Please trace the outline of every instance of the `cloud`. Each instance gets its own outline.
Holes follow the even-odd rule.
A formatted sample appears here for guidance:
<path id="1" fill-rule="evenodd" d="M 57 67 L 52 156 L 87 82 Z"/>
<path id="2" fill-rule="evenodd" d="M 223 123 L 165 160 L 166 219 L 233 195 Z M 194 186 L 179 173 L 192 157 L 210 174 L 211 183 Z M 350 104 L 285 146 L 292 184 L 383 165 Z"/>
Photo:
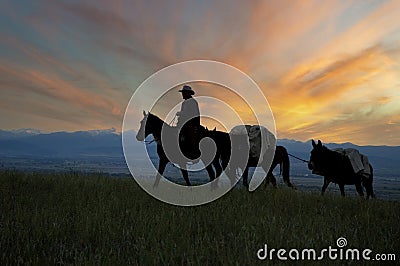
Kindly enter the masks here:
<path id="1" fill-rule="evenodd" d="M 2 78 L 0 85 L 4 94 L 4 99 L 6 95 L 16 95 L 20 97 L 19 102 L 25 102 L 25 105 L 31 107 L 31 112 L 36 112 L 42 116 L 47 116 L 51 115 L 60 118 L 65 116 L 65 120 L 70 120 L 68 113 L 72 115 L 82 116 L 88 125 L 95 121 L 100 119 L 107 123 L 119 124 L 122 116 L 122 111 L 119 103 L 113 98 L 106 97 L 106 89 L 101 95 L 97 92 L 92 92 L 81 87 L 76 86 L 73 82 L 64 79 L 63 77 L 51 72 L 46 72 L 25 67 L 23 68 L 9 65 L 1 61 L 0 68 L 0 75 Z M 39 108 L 35 102 L 40 102 L 44 107 L 46 104 L 52 106 L 52 108 Z M 79 110 L 84 115 L 74 113 L 75 110 Z M 90 114 L 90 119 L 84 114 Z"/>
<path id="2" fill-rule="evenodd" d="M 3 3 L 1 12 L 5 23 L 0 26 L 0 85 L 2 92 L 0 107 L 10 113 L 18 113 L 7 100 L 26 106 L 23 110 L 35 115 L 49 118 L 47 128 L 61 128 L 64 124 L 57 124 L 56 119 L 68 121 L 68 128 L 76 122 L 76 127 L 120 127 L 124 109 L 133 91 L 145 79 L 156 71 L 171 64 L 191 59 L 211 59 L 231 64 L 248 74 L 258 83 L 269 100 L 276 119 L 279 136 L 305 140 L 312 137 L 325 136 L 327 141 L 373 142 L 379 139 L 378 124 L 391 132 L 398 126 L 399 109 L 395 104 L 399 99 L 400 21 L 398 17 L 399 1 L 358 3 L 331 1 L 258 1 L 254 2 L 236 1 L 222 2 L 206 1 L 170 1 L 163 3 L 156 1 L 127 1 L 99 2 L 95 4 L 70 1 L 40 1 L 26 6 L 20 3 Z M 245 115 L 249 109 L 235 97 L 227 97 L 226 101 Z M 223 100 L 227 95 L 224 91 L 203 90 Z M 400 143 L 395 137 L 387 137 L 387 143 Z M 16 100 L 21 93 L 27 96 L 25 100 Z M 46 107 L 41 107 L 35 102 L 41 102 Z M 11 123 L 11 114 L 7 123 Z"/>
<path id="3" fill-rule="evenodd" d="M 386 50 L 381 46 L 377 45 L 352 56 L 348 56 L 329 65 L 320 64 L 318 63 L 296 67 L 275 84 L 277 88 L 269 98 L 276 117 L 280 136 L 291 137 L 297 136 L 298 139 L 309 139 L 311 133 L 327 137 L 331 141 L 341 141 L 347 138 L 351 131 L 356 132 L 363 130 L 368 130 L 370 124 L 381 124 L 380 120 L 386 121 L 387 117 L 400 112 L 400 108 L 388 107 L 394 100 L 399 87 L 395 80 L 386 80 L 387 76 L 396 71 L 398 59 L 393 55 L 391 50 Z M 366 140 L 355 140 L 360 143 Z"/>

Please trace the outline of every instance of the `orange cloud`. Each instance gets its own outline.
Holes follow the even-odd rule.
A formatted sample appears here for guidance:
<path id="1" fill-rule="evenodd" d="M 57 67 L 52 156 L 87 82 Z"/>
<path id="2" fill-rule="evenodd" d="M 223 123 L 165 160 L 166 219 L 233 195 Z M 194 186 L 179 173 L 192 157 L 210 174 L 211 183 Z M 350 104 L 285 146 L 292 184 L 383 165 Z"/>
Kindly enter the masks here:
<path id="1" fill-rule="evenodd" d="M 388 114 L 382 114 L 382 108 L 378 106 L 388 104 L 393 100 L 393 96 L 381 96 L 385 94 L 390 95 L 398 86 L 385 88 L 381 91 L 376 92 L 376 87 L 369 84 L 383 77 L 396 66 L 396 61 L 381 47 L 375 46 L 358 54 L 333 63 L 327 66 L 316 63 L 309 66 L 303 65 L 292 70 L 273 86 L 278 88 L 271 92 L 269 98 L 276 117 L 278 133 L 282 137 L 293 137 L 304 140 L 310 138 L 310 133 L 320 134 L 332 141 L 341 141 L 340 136 L 344 139 L 349 136 L 351 131 L 357 132 L 367 125 L 363 120 L 376 123 L 378 119 Z M 368 110 L 363 116 L 362 112 L 369 108 L 377 113 L 374 118 Z M 400 112 L 400 108 L 389 112 Z M 363 96 L 367 96 L 367 103 Z"/>
<path id="2" fill-rule="evenodd" d="M 64 116 L 66 120 L 70 120 L 68 112 L 71 116 L 76 115 L 83 117 L 80 124 L 84 126 L 86 122 L 90 127 L 97 120 L 104 120 L 110 122 L 110 119 L 119 122 L 122 115 L 119 104 L 112 99 L 105 99 L 101 96 L 95 93 L 88 92 L 69 83 L 52 73 L 43 73 L 37 70 L 25 69 L 21 70 L 17 70 L 11 67 L 6 67 L 2 64 L 0 67 L 0 72 L 2 76 L 8 76 L 6 81 L 7 87 L 3 82 L 3 93 L 14 95 L 18 94 L 20 98 L 19 101 L 24 100 L 27 106 L 33 107 L 32 103 L 39 102 L 44 106 L 51 106 L 51 108 L 44 108 L 35 109 L 43 116 L 47 116 L 52 115 L 58 117 L 61 121 Z M 74 113 L 75 108 L 81 112 L 81 114 Z M 88 120 L 86 114 L 90 114 L 92 118 Z M 51 114 L 47 113 L 51 110 Z"/>

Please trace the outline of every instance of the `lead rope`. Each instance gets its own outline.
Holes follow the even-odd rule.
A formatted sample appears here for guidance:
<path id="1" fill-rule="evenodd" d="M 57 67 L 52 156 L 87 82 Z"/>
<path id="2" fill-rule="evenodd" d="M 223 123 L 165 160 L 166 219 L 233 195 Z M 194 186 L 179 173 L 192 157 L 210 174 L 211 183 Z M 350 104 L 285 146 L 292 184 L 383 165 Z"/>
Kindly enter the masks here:
<path id="1" fill-rule="evenodd" d="M 310 162 L 306 160 L 305 160 L 293 155 L 288 153 L 288 155 L 297 159 L 303 162 L 308 163 Z"/>

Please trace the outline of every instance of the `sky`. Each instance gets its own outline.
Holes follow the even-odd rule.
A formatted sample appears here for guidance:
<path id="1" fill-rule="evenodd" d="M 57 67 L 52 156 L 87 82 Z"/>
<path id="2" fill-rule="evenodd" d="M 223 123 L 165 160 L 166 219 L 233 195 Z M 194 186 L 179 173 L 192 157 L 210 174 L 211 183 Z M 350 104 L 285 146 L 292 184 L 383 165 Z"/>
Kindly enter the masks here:
<path id="1" fill-rule="evenodd" d="M 286 138 L 304 141 L 313 138 L 328 142 L 350 142 L 362 145 L 400 145 L 400 15 L 400 1 L 166 1 L 21 1 L 0 1 L 0 129 L 34 128 L 49 132 L 115 128 L 120 131 L 125 110 L 132 95 L 142 82 L 154 73 L 170 65 L 189 60 L 202 59 L 219 61 L 234 66 L 248 75 L 256 82 L 268 100 L 275 119 L 278 138 Z M 198 85 L 197 93 L 225 99 L 226 89 L 207 90 Z"/>

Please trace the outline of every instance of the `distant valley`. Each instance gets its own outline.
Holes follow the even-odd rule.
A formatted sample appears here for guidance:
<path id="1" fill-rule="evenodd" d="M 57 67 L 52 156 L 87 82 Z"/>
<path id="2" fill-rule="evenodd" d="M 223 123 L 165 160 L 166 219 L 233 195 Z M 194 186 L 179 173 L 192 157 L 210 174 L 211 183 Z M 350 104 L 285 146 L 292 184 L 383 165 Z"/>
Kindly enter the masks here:
<path id="1" fill-rule="evenodd" d="M 0 155 L 2 167 L 9 167 L 10 160 L 15 159 L 12 167 L 19 168 L 18 163 L 22 167 L 23 159 L 38 161 L 40 159 L 54 160 L 72 162 L 72 165 L 79 165 L 80 162 L 89 160 L 94 168 L 96 163 L 113 162 L 125 170 L 120 172 L 124 174 L 127 170 L 124 159 L 121 138 L 121 134 L 116 132 L 115 129 L 69 132 L 62 132 L 44 133 L 38 130 L 32 129 L 21 129 L 10 131 L 0 130 Z M 400 176 L 400 147 L 384 146 L 358 146 L 351 143 L 337 144 L 331 143 L 326 145 L 330 148 L 335 148 L 339 147 L 348 148 L 356 148 L 362 153 L 368 156 L 375 169 L 376 174 L 382 176 L 391 176 L 396 177 Z M 311 148 L 311 141 L 303 142 L 286 139 L 280 139 L 277 144 L 284 146 L 290 154 L 308 160 Z M 299 175 L 304 175 L 311 174 L 304 163 L 291 157 L 292 173 Z M 132 145 L 143 145 L 135 140 L 135 132 L 128 132 L 128 138 L 132 138 Z M 154 147 L 150 146 L 150 157 L 156 157 L 155 151 Z M 107 170 L 107 168 L 101 167 L 102 171 Z M 36 168 L 40 168 L 40 163 L 37 164 Z M 47 168 L 44 162 L 43 167 Z"/>

